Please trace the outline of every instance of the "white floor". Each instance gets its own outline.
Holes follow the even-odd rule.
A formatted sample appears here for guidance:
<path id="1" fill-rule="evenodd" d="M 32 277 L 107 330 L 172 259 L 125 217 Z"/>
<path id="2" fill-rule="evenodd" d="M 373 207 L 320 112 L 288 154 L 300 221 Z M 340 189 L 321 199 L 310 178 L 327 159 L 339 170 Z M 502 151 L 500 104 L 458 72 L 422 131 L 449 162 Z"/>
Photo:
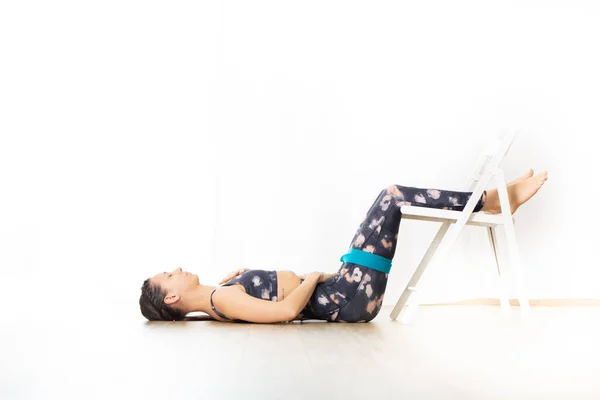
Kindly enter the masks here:
<path id="1" fill-rule="evenodd" d="M 0 399 L 137 399 L 437 399 L 600 399 L 600 307 L 578 308 L 553 308 L 535 307 L 530 322 L 523 325 L 515 311 L 511 319 L 503 320 L 497 307 L 438 306 L 421 308 L 410 327 L 388 320 L 389 306 L 370 324 L 297 323 L 273 325 L 231 324 L 213 322 L 147 323 L 137 319 L 112 321 L 82 317 L 68 321 L 37 320 L 2 321 L 0 333 Z"/>

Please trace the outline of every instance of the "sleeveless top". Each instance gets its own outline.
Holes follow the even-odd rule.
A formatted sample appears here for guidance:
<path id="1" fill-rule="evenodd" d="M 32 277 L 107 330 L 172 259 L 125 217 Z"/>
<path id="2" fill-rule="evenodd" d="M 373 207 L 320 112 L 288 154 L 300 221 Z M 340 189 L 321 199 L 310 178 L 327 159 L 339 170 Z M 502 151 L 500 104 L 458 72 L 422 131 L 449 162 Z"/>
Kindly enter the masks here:
<path id="1" fill-rule="evenodd" d="M 222 287 L 238 284 L 243 286 L 247 294 L 253 297 L 274 302 L 278 301 L 277 293 L 278 294 L 277 271 L 255 270 L 249 270 L 229 281 L 221 286 Z M 221 313 L 216 309 L 212 300 L 213 293 L 219 288 L 217 286 L 210 295 L 210 304 L 213 311 L 220 317 L 227 320 L 231 320 L 235 322 L 246 322 L 242 320 L 232 320 Z"/>

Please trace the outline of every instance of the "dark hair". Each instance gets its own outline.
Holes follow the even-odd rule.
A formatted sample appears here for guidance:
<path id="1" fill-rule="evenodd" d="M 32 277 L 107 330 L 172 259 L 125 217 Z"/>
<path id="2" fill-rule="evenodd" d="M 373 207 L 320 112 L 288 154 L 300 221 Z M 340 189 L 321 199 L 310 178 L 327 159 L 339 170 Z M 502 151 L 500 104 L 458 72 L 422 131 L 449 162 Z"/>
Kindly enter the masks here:
<path id="1" fill-rule="evenodd" d="M 166 294 L 159 285 L 151 285 L 150 279 L 146 279 L 141 288 L 141 294 L 139 302 L 141 312 L 149 321 L 179 321 L 184 319 L 186 314 L 172 307 L 169 307 L 164 301 Z"/>

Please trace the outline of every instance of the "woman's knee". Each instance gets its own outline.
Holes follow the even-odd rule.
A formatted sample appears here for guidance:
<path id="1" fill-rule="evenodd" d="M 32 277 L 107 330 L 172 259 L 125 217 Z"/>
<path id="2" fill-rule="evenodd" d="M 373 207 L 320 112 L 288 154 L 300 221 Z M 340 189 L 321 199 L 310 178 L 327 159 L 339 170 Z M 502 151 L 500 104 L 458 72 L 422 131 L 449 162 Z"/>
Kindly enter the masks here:
<path id="1" fill-rule="evenodd" d="M 406 195 L 405 192 L 406 191 L 404 187 L 396 184 L 397 185 L 389 185 L 389 186 L 385 188 L 386 193 L 396 199 L 400 200 L 404 200 Z"/>

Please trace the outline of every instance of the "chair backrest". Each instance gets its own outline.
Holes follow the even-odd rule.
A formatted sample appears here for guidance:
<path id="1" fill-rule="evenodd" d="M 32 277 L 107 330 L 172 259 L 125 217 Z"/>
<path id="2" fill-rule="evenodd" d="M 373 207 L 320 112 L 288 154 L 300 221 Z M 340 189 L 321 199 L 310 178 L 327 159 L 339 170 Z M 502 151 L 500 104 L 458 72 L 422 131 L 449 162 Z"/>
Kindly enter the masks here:
<path id="1" fill-rule="evenodd" d="M 496 168 L 508 152 L 517 134 L 516 132 L 503 132 L 488 143 L 483 152 L 480 156 L 473 171 L 469 176 L 465 185 L 465 191 L 472 191 L 476 187 L 478 183 L 485 174 L 492 169 Z"/>

